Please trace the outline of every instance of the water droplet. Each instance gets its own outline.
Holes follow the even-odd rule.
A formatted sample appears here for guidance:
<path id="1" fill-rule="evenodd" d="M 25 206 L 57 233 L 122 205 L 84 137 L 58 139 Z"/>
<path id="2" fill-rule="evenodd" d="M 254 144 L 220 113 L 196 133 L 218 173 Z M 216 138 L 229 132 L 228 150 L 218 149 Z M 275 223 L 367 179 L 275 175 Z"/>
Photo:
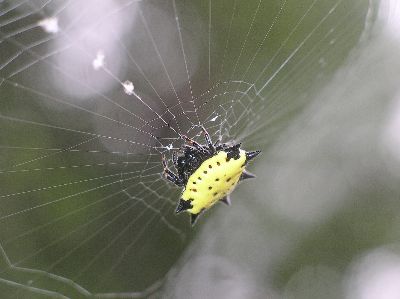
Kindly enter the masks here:
<path id="1" fill-rule="evenodd" d="M 124 92 L 129 95 L 133 95 L 134 93 L 134 86 L 132 82 L 128 80 L 126 80 L 126 81 L 122 83 L 122 84 L 124 88 Z"/>
<path id="2" fill-rule="evenodd" d="M 103 67 L 104 67 L 105 61 L 105 56 L 102 50 L 98 50 L 96 54 L 96 56 L 92 63 L 94 70 L 98 70 Z"/>
<path id="3" fill-rule="evenodd" d="M 41 20 L 38 22 L 38 26 L 42 27 L 45 32 L 50 33 L 57 33 L 59 30 L 58 22 L 58 18 L 54 17 L 50 17 Z"/>

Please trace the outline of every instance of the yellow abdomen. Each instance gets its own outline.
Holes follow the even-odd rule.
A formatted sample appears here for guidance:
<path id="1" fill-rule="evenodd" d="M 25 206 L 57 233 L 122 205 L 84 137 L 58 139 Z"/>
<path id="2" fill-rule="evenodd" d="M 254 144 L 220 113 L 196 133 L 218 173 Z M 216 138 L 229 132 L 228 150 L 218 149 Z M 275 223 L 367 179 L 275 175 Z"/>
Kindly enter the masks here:
<path id="1" fill-rule="evenodd" d="M 227 152 L 222 151 L 202 163 L 198 169 L 190 176 L 184 191 L 182 194 L 182 199 L 186 201 L 190 201 L 193 207 L 187 211 L 193 214 L 198 214 L 203 210 L 209 208 L 230 193 L 236 186 L 240 179 L 240 177 L 244 170 L 246 159 L 246 152 L 240 149 L 240 154 L 238 159 L 231 158 L 227 162 Z"/>

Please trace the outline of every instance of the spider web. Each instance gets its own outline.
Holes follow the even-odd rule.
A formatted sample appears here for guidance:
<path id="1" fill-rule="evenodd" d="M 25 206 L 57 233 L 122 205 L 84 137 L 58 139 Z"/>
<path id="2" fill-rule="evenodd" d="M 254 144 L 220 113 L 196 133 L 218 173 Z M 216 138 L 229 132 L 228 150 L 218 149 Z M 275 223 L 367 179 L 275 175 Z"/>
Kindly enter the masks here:
<path id="1" fill-rule="evenodd" d="M 293 116 L 309 102 L 313 89 L 327 80 L 357 41 L 364 24 L 365 13 L 353 13 L 367 10 L 366 1 L 335 0 L 213 1 L 90 1 L 0 1 L 0 121 L 1 125 L 0 148 L 0 289 L 11 298 L 20 296 L 65 298 L 88 297 L 145 297 L 160 289 L 165 278 L 193 236 L 186 216 L 175 217 L 174 210 L 180 191 L 162 179 L 161 154 L 171 158 L 172 151 L 181 148 L 183 133 L 203 143 L 200 126 L 205 126 L 215 141 L 242 142 L 244 148 L 266 150 Z"/>

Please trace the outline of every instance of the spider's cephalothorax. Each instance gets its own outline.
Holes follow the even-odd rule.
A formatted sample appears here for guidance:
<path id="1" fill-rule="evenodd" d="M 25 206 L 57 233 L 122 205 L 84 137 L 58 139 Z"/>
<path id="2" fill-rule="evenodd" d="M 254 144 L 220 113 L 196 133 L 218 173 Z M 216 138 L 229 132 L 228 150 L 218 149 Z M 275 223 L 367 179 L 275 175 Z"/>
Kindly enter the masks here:
<path id="1" fill-rule="evenodd" d="M 261 152 L 257 151 L 246 152 L 240 148 L 240 143 L 232 145 L 217 142 L 213 144 L 207 131 L 203 128 L 204 135 L 206 140 L 206 145 L 202 145 L 187 137 L 184 137 L 186 142 L 182 147 L 178 156 L 175 151 L 172 157 L 172 161 L 177 171 L 177 175 L 168 168 L 166 159 L 163 156 L 164 175 L 167 180 L 184 189 L 176 209 L 176 214 L 187 210 L 191 215 L 192 226 L 200 214 L 205 210 L 209 208 L 217 202 L 221 201 L 229 205 L 230 203 L 229 195 L 240 181 L 248 178 L 252 178 L 255 176 L 245 170 L 246 164 Z"/>

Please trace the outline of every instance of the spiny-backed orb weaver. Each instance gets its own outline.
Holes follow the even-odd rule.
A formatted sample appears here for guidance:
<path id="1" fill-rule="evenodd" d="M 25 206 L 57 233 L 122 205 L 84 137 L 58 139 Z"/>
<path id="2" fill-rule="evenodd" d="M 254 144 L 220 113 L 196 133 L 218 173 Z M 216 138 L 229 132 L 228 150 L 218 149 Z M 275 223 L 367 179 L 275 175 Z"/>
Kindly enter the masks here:
<path id="1" fill-rule="evenodd" d="M 258 155 L 262 151 L 253 151 L 247 152 L 240 149 L 241 143 L 230 145 L 218 141 L 213 144 L 208 132 L 202 127 L 206 142 L 205 146 L 188 137 L 182 136 L 186 142 L 178 151 L 173 152 L 172 158 L 172 162 L 177 172 L 177 174 L 170 170 L 165 156 L 162 156 L 162 162 L 164 169 L 163 174 L 167 180 L 182 188 L 183 186 L 183 191 L 175 212 L 179 213 L 186 211 L 191 214 L 191 224 L 194 225 L 199 215 L 219 201 L 220 201 L 230 206 L 230 194 L 241 180 L 255 177 L 254 175 L 246 171 L 245 167 L 249 161 Z"/>

